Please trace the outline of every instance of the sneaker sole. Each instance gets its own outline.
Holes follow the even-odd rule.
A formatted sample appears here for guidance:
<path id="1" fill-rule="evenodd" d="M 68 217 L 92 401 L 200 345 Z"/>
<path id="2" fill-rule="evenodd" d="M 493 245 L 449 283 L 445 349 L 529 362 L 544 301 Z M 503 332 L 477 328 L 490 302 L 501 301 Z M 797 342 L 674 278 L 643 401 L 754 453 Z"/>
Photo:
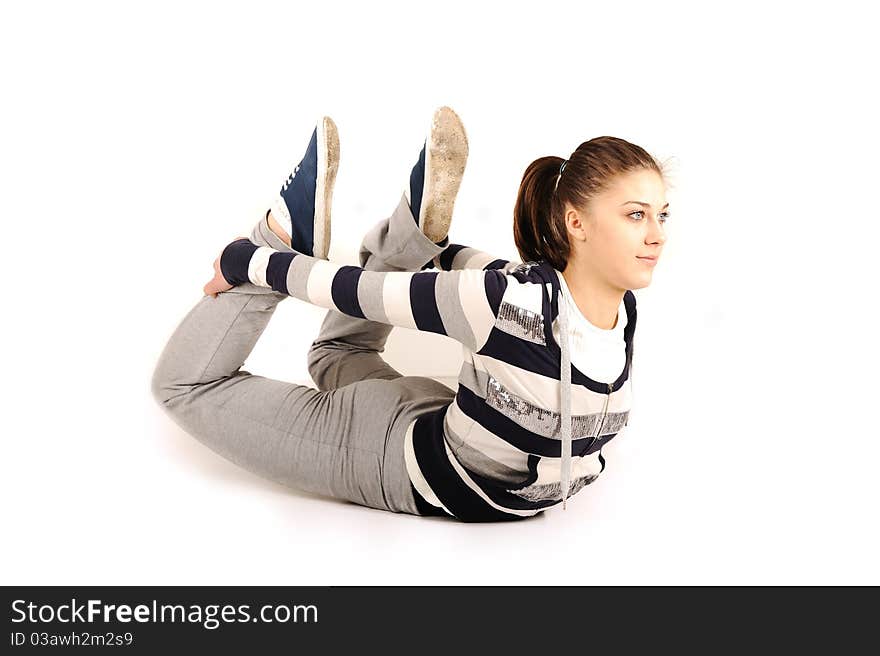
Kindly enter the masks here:
<path id="1" fill-rule="evenodd" d="M 451 108 L 444 106 L 436 110 L 432 119 L 432 123 L 425 160 L 425 178 L 420 211 L 419 225 L 425 235 L 433 242 L 442 241 L 447 235 L 450 227 L 455 201 L 464 172 L 468 155 L 468 143 L 466 133 L 461 119 Z"/>
<path id="2" fill-rule="evenodd" d="M 340 151 L 337 127 L 330 117 L 324 116 L 318 127 L 317 140 L 318 144 L 317 161 L 318 175 L 316 181 L 313 250 L 313 256 L 322 259 L 326 259 L 329 252 L 331 237 L 331 215 L 333 190 L 338 169 Z"/>

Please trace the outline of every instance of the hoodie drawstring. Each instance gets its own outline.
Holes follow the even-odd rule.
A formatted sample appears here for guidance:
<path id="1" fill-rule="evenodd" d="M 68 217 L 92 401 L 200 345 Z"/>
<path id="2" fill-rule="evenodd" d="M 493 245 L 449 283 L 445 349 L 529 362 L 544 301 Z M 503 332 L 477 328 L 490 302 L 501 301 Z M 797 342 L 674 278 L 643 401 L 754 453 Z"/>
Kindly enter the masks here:
<path id="1" fill-rule="evenodd" d="M 565 509 L 570 489 L 572 437 L 571 404 L 571 368 L 570 361 L 567 302 L 559 289 L 557 293 L 557 302 L 559 310 L 561 345 L 560 399 L 561 415 L 561 455 L 560 472 L 563 509 Z"/>

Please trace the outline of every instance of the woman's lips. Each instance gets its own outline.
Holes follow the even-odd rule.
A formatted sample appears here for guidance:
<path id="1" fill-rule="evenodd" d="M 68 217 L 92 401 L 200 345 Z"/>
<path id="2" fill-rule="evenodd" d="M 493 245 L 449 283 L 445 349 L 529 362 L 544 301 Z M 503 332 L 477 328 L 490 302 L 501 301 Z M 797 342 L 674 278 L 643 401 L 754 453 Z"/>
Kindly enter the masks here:
<path id="1" fill-rule="evenodd" d="M 637 256 L 637 260 L 638 259 L 642 262 L 647 264 L 651 266 L 656 265 L 657 261 L 657 257 L 645 257 Z"/>

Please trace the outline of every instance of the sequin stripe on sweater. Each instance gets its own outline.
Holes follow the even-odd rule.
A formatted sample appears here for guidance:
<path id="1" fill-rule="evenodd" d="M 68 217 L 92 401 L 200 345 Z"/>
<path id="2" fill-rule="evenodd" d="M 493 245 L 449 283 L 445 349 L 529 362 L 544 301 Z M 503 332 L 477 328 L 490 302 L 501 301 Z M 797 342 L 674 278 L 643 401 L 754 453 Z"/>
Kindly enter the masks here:
<path id="1" fill-rule="evenodd" d="M 221 254 L 220 269 L 227 281 L 234 286 L 248 282 L 351 316 L 396 326 L 447 335 L 476 352 L 487 340 L 495 322 L 501 299 L 508 282 L 504 272 L 494 269 L 463 269 L 452 271 L 387 272 L 369 271 L 353 265 L 343 265 L 295 252 L 284 252 L 254 244 L 247 239 L 239 239 L 229 244 Z"/>

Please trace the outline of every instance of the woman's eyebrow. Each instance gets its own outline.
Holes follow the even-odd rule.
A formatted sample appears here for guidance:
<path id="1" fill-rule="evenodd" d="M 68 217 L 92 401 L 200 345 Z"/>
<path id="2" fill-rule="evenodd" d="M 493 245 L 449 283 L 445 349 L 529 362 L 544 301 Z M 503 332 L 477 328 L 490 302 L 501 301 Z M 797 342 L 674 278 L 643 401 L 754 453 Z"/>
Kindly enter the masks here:
<path id="1" fill-rule="evenodd" d="M 622 204 L 623 205 L 624 205 L 632 203 L 641 205 L 647 207 L 651 207 L 649 203 L 647 203 L 639 201 L 628 201 Z M 660 209 L 664 209 L 669 206 L 668 202 Z"/>

